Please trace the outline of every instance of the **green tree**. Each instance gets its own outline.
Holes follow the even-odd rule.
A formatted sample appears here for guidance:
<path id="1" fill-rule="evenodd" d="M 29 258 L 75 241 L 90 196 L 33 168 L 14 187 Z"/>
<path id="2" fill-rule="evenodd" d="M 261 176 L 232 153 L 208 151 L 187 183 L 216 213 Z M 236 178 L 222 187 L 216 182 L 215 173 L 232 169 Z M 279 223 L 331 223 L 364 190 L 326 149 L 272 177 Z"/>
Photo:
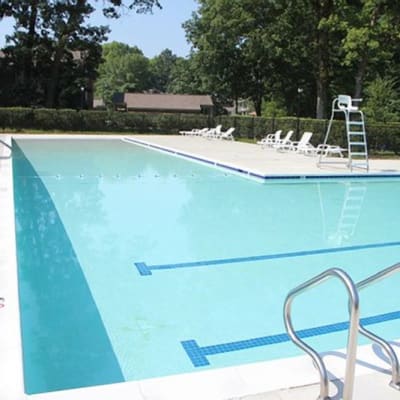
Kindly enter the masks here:
<path id="1" fill-rule="evenodd" d="M 246 17 L 240 0 L 218 0 L 214 1 L 208 0 L 199 0 L 200 6 L 197 13 L 193 15 L 191 20 L 187 21 L 184 25 L 187 37 L 192 44 L 195 51 L 196 64 L 199 68 L 199 72 L 203 77 L 204 84 L 212 93 L 216 93 L 221 97 L 230 97 L 236 101 L 244 94 L 250 74 L 246 70 L 246 65 L 242 47 L 246 40 L 245 35 Z"/>
<path id="2" fill-rule="evenodd" d="M 289 47 L 281 46 L 286 63 L 292 61 L 294 70 L 298 81 L 297 86 L 291 87 L 292 99 L 297 99 L 297 88 L 304 89 L 304 93 L 313 102 L 315 111 L 312 115 L 321 118 L 326 118 L 331 95 L 332 86 L 337 73 L 341 73 L 340 69 L 341 61 L 341 43 L 345 34 L 345 27 L 343 23 L 349 15 L 349 9 L 345 0 L 286 0 L 282 15 L 277 24 L 280 33 Z M 294 47 L 292 43 L 292 38 L 294 38 Z"/>
<path id="3" fill-rule="evenodd" d="M 85 20 L 94 10 L 86 0 L 73 0 L 54 3 L 47 2 L 47 6 L 43 7 L 42 12 L 43 23 L 41 27 L 41 34 L 46 44 L 47 53 L 49 57 L 48 64 L 51 65 L 49 77 L 47 85 L 46 106 L 50 108 L 54 107 L 58 105 L 58 96 L 61 87 L 60 84 L 63 65 L 68 67 L 71 63 L 70 51 L 78 51 L 82 54 L 92 51 L 97 54 L 97 63 L 100 58 L 100 53 L 99 48 L 101 41 L 105 40 L 107 29 L 106 27 L 93 27 L 84 24 Z M 68 63 L 65 65 L 63 60 L 68 60 Z"/>
<path id="4" fill-rule="evenodd" d="M 171 93 L 180 94 L 207 94 L 207 89 L 204 85 L 202 80 L 201 71 L 196 62 L 195 57 L 190 57 L 187 59 L 179 57 L 176 61 L 171 71 L 170 79 L 169 83 L 167 87 L 167 92 Z"/>
<path id="5" fill-rule="evenodd" d="M 65 88 L 60 85 L 61 81 L 68 82 L 71 87 L 70 90 L 74 97 L 80 91 L 79 87 L 92 79 L 94 75 L 95 68 L 100 59 L 100 42 L 105 39 L 107 27 L 91 27 L 85 24 L 85 20 L 94 10 L 85 0 L 67 1 L 41 1 L 35 0 L 23 1 L 0 2 L 0 16 L 9 15 L 13 16 L 16 22 L 14 34 L 8 38 L 8 45 L 5 49 L 7 63 L 13 65 L 15 81 L 9 83 L 9 89 L 13 90 L 15 102 L 20 105 L 27 105 L 36 104 L 50 107 L 59 106 L 59 95 Z"/>
<path id="6" fill-rule="evenodd" d="M 121 8 L 126 8 L 130 10 L 134 10 L 139 13 L 147 13 L 152 11 L 154 7 L 162 8 L 160 2 L 157 0 L 132 0 L 126 3 L 122 0 L 107 0 L 103 2 L 103 11 L 104 15 L 114 18 L 119 17 Z"/>
<path id="7" fill-rule="evenodd" d="M 172 71 L 177 61 L 178 57 L 171 52 L 173 51 L 166 49 L 157 56 L 150 60 L 150 68 L 152 76 L 152 88 L 158 91 L 162 92 L 166 92 L 171 79 Z"/>
<path id="8" fill-rule="evenodd" d="M 100 65 L 98 71 L 98 77 L 95 87 L 96 95 L 102 98 L 106 104 L 111 104 L 112 96 L 117 92 L 136 92 L 146 90 L 151 88 L 151 78 L 150 65 L 149 61 L 137 47 L 131 47 L 125 44 L 115 42 L 103 45 L 103 61 Z"/>
<path id="9" fill-rule="evenodd" d="M 87 17 L 95 10 L 88 0 L 0 0 L 0 20 L 6 16 L 14 18 L 15 22 L 15 33 L 7 39 L 6 58 L 4 64 L 8 67 L 12 65 L 14 81 L 8 83 L 8 91 L 14 94 L 12 101 L 17 104 L 23 105 L 38 104 L 52 107 L 60 105 L 60 92 L 71 93 L 75 96 L 81 85 L 86 86 L 94 78 L 96 69 L 100 61 L 100 43 L 105 40 L 108 29 L 104 27 L 93 27 L 86 24 Z M 118 16 L 118 10 L 125 6 L 138 12 L 150 12 L 154 6 L 160 7 L 160 3 L 156 0 L 135 0 L 125 4 L 120 0 L 109 0 L 103 3 L 103 12 L 109 16 Z M 73 57 L 78 50 L 81 55 L 79 59 L 79 67 Z M 84 74 L 80 76 L 71 76 L 71 71 Z M 67 91 L 61 82 L 70 86 Z"/>
<path id="10" fill-rule="evenodd" d="M 366 95 L 367 97 L 364 109 L 366 116 L 374 122 L 392 122 L 399 121 L 400 115 L 400 96 L 398 86 L 395 79 L 378 77 L 366 86 Z"/>
<path id="11" fill-rule="evenodd" d="M 280 102 L 275 100 L 270 100 L 272 101 L 263 102 L 262 109 L 262 116 L 268 118 L 284 117 L 288 115 L 284 107 Z"/>
<path id="12" fill-rule="evenodd" d="M 316 113 L 319 118 L 325 116 L 329 87 L 335 59 L 331 54 L 336 54 L 340 41 L 337 29 L 333 27 L 333 21 L 336 17 L 334 0 L 283 0 L 279 1 L 269 0 L 199 0 L 200 6 L 196 14 L 184 25 L 188 38 L 192 44 L 202 70 L 202 75 L 207 76 L 208 86 L 218 93 L 223 93 L 237 102 L 240 97 L 252 99 L 257 115 L 260 115 L 263 98 L 273 99 L 279 90 L 291 104 L 297 95 L 297 87 L 307 88 L 316 99 Z M 293 111 L 296 107 L 290 106 L 289 110 Z"/>
<path id="13" fill-rule="evenodd" d="M 354 82 L 354 98 L 360 98 L 362 94 L 363 83 L 367 77 L 368 70 L 376 66 L 381 65 L 388 61 L 392 61 L 393 51 L 399 46 L 400 40 L 400 5 L 397 1 L 383 0 L 364 0 L 362 3 L 362 8 L 358 7 L 350 14 L 354 17 L 348 19 L 346 26 L 347 29 L 346 36 L 343 42 L 343 50 L 345 55 L 344 64 L 353 67 L 355 71 Z"/>

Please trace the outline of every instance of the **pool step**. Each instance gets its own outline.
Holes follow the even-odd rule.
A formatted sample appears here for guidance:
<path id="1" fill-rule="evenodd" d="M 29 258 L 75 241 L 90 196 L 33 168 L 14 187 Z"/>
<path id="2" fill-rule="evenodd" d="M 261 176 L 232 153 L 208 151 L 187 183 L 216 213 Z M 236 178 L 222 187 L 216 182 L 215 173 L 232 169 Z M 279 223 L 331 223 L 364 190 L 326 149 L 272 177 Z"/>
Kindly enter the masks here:
<path id="1" fill-rule="evenodd" d="M 387 379 L 384 374 L 374 373 L 356 376 L 354 388 L 354 400 L 362 399 L 363 400 L 399 400 L 399 392 L 392 389 L 387 385 Z M 304 400 L 317 399 L 318 396 L 319 384 L 310 384 L 312 385 L 307 385 L 263 393 L 239 397 L 235 397 L 228 400 Z M 332 391 L 330 395 L 332 399 L 341 398 L 340 394 L 338 394 L 338 388 L 343 388 L 343 381 L 338 379 L 332 381 Z"/>

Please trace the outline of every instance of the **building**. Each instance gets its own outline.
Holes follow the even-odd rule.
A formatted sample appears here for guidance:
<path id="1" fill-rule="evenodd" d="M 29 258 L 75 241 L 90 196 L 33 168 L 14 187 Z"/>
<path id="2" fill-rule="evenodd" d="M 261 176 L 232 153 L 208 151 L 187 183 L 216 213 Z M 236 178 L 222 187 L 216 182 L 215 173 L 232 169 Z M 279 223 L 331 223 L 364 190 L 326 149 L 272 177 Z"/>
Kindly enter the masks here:
<path id="1" fill-rule="evenodd" d="M 197 95 L 154 93 L 122 93 L 114 95 L 113 102 L 117 110 L 125 109 L 126 111 L 145 112 L 178 113 L 195 113 L 212 114 L 214 111 L 214 106 L 211 96 L 207 95 Z M 94 107 L 99 106 L 99 103 L 93 103 Z"/>

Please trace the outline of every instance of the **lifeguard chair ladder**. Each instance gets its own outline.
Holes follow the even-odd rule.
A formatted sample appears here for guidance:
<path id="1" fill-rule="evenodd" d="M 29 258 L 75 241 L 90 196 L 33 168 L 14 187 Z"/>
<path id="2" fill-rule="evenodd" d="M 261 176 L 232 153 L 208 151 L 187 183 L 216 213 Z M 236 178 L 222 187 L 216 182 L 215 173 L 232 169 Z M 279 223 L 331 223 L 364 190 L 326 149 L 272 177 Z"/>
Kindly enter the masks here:
<path id="1" fill-rule="evenodd" d="M 365 169 L 368 173 L 369 168 L 367 144 L 364 118 L 364 114 L 357 106 L 353 104 L 361 101 L 361 99 L 353 99 L 347 95 L 340 95 L 333 100 L 331 117 L 328 126 L 324 141 L 324 145 L 327 145 L 328 140 L 334 118 L 337 112 L 344 113 L 346 130 L 347 142 L 348 161 L 346 163 L 351 172 L 355 168 Z M 324 160 L 323 154 L 321 153 L 319 158 L 318 165 L 330 163 L 338 163 L 336 160 L 336 162 Z"/>

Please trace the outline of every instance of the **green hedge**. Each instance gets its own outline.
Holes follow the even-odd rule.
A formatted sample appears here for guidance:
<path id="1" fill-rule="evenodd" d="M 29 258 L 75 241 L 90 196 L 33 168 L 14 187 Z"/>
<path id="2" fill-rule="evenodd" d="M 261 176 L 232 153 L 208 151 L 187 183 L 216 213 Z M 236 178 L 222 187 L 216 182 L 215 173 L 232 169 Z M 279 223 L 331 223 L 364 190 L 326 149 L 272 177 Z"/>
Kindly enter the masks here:
<path id="1" fill-rule="evenodd" d="M 256 140 L 281 128 L 284 133 L 291 129 L 295 131 L 294 138 L 298 139 L 304 131 L 310 131 L 314 133 L 312 143 L 316 145 L 323 142 L 328 124 L 328 120 L 321 120 L 291 117 L 279 118 L 267 118 L 244 116 L 233 116 L 223 115 L 212 118 L 206 115 L 198 114 L 139 113 L 129 112 L 118 112 L 87 110 L 53 109 L 14 108 L 0 108 L 0 126 L 3 130 L 10 129 L 18 131 L 33 129 L 52 131 L 108 132 L 176 134 L 180 130 L 188 130 L 195 128 L 212 127 L 222 123 L 224 129 L 236 127 L 234 135 Z M 387 151 L 400 155 L 400 123 L 374 124 L 366 123 L 369 150 L 373 153 Z M 344 121 L 335 120 L 332 127 L 329 143 L 345 146 L 346 142 Z"/>

